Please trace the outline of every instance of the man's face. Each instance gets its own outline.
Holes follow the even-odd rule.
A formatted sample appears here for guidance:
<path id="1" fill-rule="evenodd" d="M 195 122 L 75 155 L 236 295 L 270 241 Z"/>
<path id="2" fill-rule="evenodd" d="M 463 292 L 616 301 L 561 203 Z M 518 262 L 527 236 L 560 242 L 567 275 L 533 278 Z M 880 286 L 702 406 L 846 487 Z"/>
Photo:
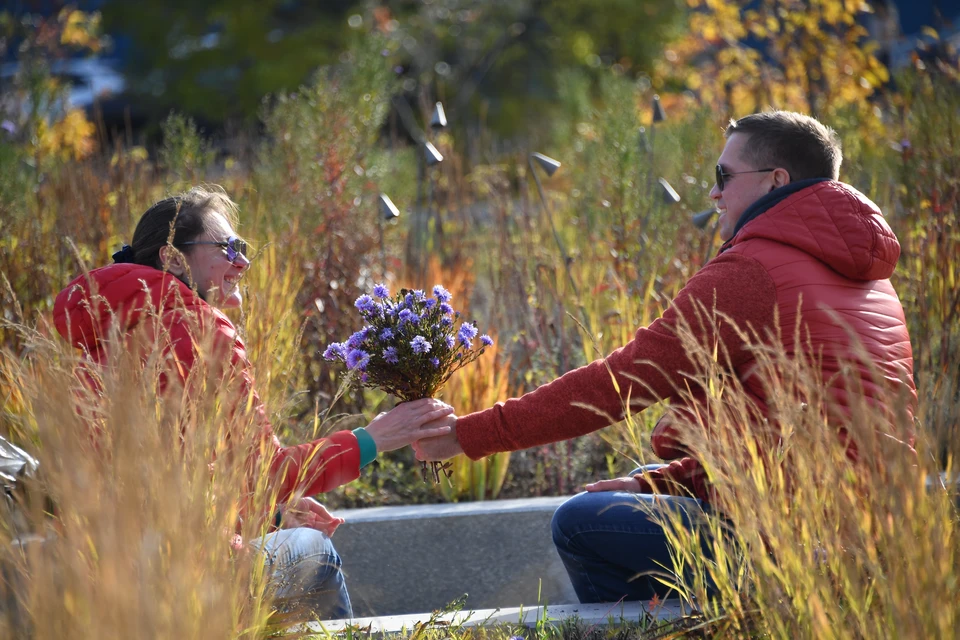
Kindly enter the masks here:
<path id="1" fill-rule="evenodd" d="M 758 199 L 776 187 L 774 172 L 744 173 L 740 172 L 753 172 L 767 168 L 754 166 L 743 159 L 745 150 L 749 142 L 749 136 L 741 133 L 732 133 L 728 139 L 718 162 L 725 174 L 739 174 L 726 177 L 723 191 L 715 184 L 710 193 L 720 214 L 719 220 L 720 236 L 724 242 L 732 238 L 734 229 L 745 210 Z"/>

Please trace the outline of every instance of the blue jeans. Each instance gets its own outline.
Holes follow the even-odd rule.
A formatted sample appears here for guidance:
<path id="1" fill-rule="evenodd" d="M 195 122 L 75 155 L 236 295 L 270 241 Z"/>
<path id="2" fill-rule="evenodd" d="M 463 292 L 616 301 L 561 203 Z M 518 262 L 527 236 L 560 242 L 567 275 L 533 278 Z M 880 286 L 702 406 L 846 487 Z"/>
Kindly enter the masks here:
<path id="1" fill-rule="evenodd" d="M 691 528 L 704 518 L 705 504 L 694 498 L 621 492 L 585 492 L 572 497 L 558 508 L 552 520 L 553 540 L 581 603 L 614 602 L 621 600 L 648 600 L 656 596 L 666 598 L 672 590 L 657 579 L 656 574 L 675 582 L 667 537 L 662 525 L 650 513 L 668 510 L 680 514 L 683 526 Z M 632 472 L 655 469 L 664 465 L 649 465 Z M 708 554 L 708 540 L 701 541 L 704 553 Z"/>
<path id="2" fill-rule="evenodd" d="M 346 619 L 353 617 L 352 606 L 341 569 L 342 562 L 329 537 L 318 531 L 308 528 L 294 528 L 276 531 L 250 543 L 265 553 L 268 567 L 272 572 L 272 581 L 275 587 L 280 609 L 284 611 L 305 611 L 319 620 Z"/>

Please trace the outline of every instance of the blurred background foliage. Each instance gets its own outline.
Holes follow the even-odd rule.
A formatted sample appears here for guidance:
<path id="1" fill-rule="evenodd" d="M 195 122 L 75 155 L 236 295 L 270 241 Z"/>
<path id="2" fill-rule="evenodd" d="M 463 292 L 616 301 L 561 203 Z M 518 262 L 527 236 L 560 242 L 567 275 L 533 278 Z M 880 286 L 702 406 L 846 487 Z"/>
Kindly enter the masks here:
<path id="1" fill-rule="evenodd" d="M 383 37 L 382 55 L 403 81 L 403 93 L 413 99 L 423 91 L 449 102 L 449 107 L 463 122 L 479 117 L 499 131 L 515 132 L 540 121 L 543 111 L 556 101 L 555 71 L 567 68 L 596 69 L 616 63 L 635 70 L 645 69 L 657 53 L 660 43 L 680 26 L 678 3 L 587 0 L 453 0 L 432 2 L 414 1 L 331 0 L 320 4 L 294 0 L 176 1 L 147 0 L 138 3 L 108 2 L 102 7 L 105 28 L 126 34 L 131 42 L 128 69 L 136 90 L 158 113 L 173 106 L 217 125 L 230 118 L 255 119 L 264 96 L 298 87 L 319 67 L 340 61 L 349 65 L 349 48 L 373 32 Z"/>

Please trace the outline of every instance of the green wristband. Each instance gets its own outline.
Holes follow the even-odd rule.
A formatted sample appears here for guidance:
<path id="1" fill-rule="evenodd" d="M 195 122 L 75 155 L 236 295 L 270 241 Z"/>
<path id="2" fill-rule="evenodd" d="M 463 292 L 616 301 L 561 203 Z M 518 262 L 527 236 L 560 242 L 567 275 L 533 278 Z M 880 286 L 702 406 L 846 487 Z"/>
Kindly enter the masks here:
<path id="1" fill-rule="evenodd" d="M 376 444 L 373 437 L 362 427 L 352 430 L 357 439 L 360 451 L 360 467 L 362 468 L 375 460 L 378 453 Z"/>

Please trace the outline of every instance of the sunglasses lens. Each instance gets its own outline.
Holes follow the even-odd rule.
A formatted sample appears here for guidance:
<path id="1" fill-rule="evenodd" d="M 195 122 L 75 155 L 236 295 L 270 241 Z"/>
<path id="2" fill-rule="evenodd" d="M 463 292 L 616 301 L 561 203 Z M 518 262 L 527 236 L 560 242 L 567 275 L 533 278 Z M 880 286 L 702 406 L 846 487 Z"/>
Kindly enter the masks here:
<path id="1" fill-rule="evenodd" d="M 715 168 L 715 177 L 716 183 L 718 190 L 722 192 L 724 188 L 724 175 L 722 169 L 718 163 Z"/>
<path id="2" fill-rule="evenodd" d="M 228 239 L 226 252 L 228 258 L 231 262 L 236 260 L 241 255 L 246 255 L 247 247 L 246 242 L 238 238 L 232 237 Z"/>

